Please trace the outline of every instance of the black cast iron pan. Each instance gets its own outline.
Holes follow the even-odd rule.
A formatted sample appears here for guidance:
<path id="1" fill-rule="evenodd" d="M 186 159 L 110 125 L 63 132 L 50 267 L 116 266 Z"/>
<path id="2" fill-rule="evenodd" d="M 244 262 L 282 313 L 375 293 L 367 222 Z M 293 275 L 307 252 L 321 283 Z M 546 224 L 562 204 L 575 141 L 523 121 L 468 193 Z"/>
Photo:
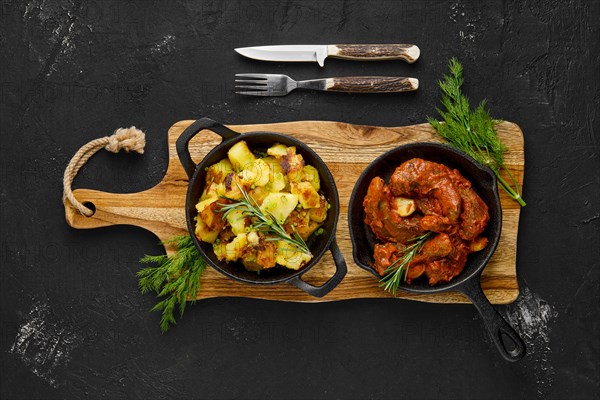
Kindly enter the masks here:
<path id="1" fill-rule="evenodd" d="M 507 361 L 517 361 L 525 355 L 525 345 L 519 336 L 494 308 L 486 298 L 480 286 L 480 279 L 482 271 L 492 256 L 499 241 L 502 225 L 502 213 L 495 174 L 488 168 L 482 166 L 467 155 L 447 145 L 432 143 L 413 143 L 398 147 L 384 154 L 372 162 L 360 176 L 351 195 L 348 216 L 350 235 L 353 247 L 353 256 L 357 265 L 363 269 L 372 273 L 379 279 L 379 275 L 372 267 L 374 262 L 373 253 L 374 244 L 378 241 L 369 226 L 364 223 L 365 215 L 363 207 L 363 201 L 370 183 L 374 177 L 381 176 L 387 184 L 395 168 L 403 162 L 416 157 L 443 164 L 449 167 L 458 169 L 464 177 L 471 181 L 475 190 L 489 207 L 490 220 L 484 234 L 490 241 L 484 250 L 469 255 L 467 263 L 462 273 L 449 282 L 432 286 L 425 281 L 417 280 L 410 284 L 402 283 L 400 289 L 408 292 L 429 294 L 450 291 L 458 291 L 468 296 L 479 311 L 489 333 L 501 354 Z"/>
<path id="2" fill-rule="evenodd" d="M 189 178 L 189 183 L 186 200 L 186 215 L 188 230 L 200 253 L 212 267 L 230 278 L 244 283 L 265 285 L 287 282 L 297 287 L 312 296 L 323 297 L 339 284 L 347 272 L 346 263 L 335 239 L 335 235 L 340 207 L 337 189 L 333 177 L 324 162 L 311 148 L 297 139 L 277 133 L 269 132 L 256 132 L 240 134 L 208 118 L 204 118 L 196 121 L 183 131 L 176 143 L 177 152 L 181 162 Z M 296 146 L 298 153 L 302 155 L 306 163 L 315 167 L 319 173 L 321 184 L 321 189 L 331 206 L 323 226 L 324 233 L 318 237 L 312 234 L 307 243 L 314 257 L 310 262 L 298 271 L 277 267 L 257 274 L 246 270 L 241 263 L 228 263 L 217 259 L 211 244 L 198 240 L 195 235 L 195 218 L 197 214 L 196 205 L 204 187 L 206 173 L 205 168 L 227 157 L 228 150 L 240 140 L 244 140 L 253 151 L 264 151 L 275 143 L 281 143 L 288 146 Z M 208 153 L 200 163 L 196 165 L 189 154 L 189 142 L 196 134 L 205 129 L 215 132 L 223 138 L 222 142 Z M 327 250 L 331 251 L 336 268 L 335 274 L 321 286 L 315 286 L 302 280 L 302 275 L 316 265 Z"/>

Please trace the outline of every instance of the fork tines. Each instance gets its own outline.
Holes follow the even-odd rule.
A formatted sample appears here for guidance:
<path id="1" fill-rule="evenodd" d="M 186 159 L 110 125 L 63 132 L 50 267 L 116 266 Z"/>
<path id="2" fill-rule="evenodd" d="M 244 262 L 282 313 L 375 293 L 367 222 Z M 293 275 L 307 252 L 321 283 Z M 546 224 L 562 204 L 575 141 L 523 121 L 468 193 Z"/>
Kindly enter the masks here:
<path id="1" fill-rule="evenodd" d="M 253 89 L 255 90 L 249 91 L 235 91 L 236 94 L 259 96 L 269 96 L 268 87 L 268 74 L 236 74 L 235 77 L 246 78 L 250 79 L 235 79 L 236 84 L 235 89 Z M 238 83 L 246 83 L 252 85 L 241 85 Z"/>

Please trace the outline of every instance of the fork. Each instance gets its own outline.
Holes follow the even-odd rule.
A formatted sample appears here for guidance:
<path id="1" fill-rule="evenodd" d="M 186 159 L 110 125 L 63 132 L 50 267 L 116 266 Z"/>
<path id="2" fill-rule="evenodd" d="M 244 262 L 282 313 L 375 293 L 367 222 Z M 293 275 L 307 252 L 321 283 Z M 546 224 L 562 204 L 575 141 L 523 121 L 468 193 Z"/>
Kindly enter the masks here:
<path id="1" fill-rule="evenodd" d="M 256 96 L 284 96 L 296 89 L 303 89 L 325 91 L 360 93 L 382 93 L 405 92 L 417 90 L 420 82 L 416 78 L 398 77 L 368 76 L 338 77 L 298 81 L 293 80 L 289 76 L 278 74 L 236 74 L 235 76 L 243 79 L 236 79 L 236 89 L 246 89 L 235 92 L 238 94 Z"/>

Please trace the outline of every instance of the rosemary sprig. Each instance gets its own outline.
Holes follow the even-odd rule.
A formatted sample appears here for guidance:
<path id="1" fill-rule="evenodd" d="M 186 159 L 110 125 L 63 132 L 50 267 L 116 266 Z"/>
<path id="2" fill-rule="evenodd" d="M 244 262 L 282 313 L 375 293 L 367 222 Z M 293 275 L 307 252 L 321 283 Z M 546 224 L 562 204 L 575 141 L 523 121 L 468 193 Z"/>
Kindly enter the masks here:
<path id="1" fill-rule="evenodd" d="M 240 185 L 236 183 L 244 198 L 240 200 L 233 199 L 223 196 L 222 197 L 233 202 L 232 204 L 225 204 L 219 203 L 221 212 L 223 212 L 223 219 L 227 218 L 228 215 L 235 210 L 241 210 L 245 216 L 249 216 L 255 220 L 250 227 L 255 230 L 270 235 L 275 235 L 266 239 L 272 241 L 282 240 L 294 246 L 303 253 L 312 257 L 309 247 L 296 231 L 291 235 L 287 233 L 282 225 L 271 213 L 262 211 L 255 199 L 243 189 Z"/>
<path id="2" fill-rule="evenodd" d="M 380 281 L 380 287 L 384 287 L 384 290 L 392 292 L 395 297 L 401 281 L 406 281 L 410 263 L 415 256 L 419 253 L 428 239 L 432 236 L 433 232 L 425 232 L 427 233 L 409 240 L 413 243 L 404 249 L 402 256 L 393 262 L 386 270 L 383 277 Z"/>
<path id="3" fill-rule="evenodd" d="M 450 74 L 445 76 L 439 83 L 442 94 L 442 104 L 447 111 L 437 110 L 444 123 L 428 117 L 429 122 L 441 136 L 445 138 L 451 145 L 468 154 L 480 163 L 491 168 L 497 176 L 500 186 L 512 198 L 522 206 L 527 205 L 522 198 L 516 181 L 506 166 L 503 159 L 504 147 L 498 137 L 494 127 L 499 121 L 493 119 L 486 108 L 486 100 L 483 101 L 472 111 L 469 100 L 460 90 L 464 82 L 462 65 L 456 58 L 452 58 L 449 63 Z M 500 174 L 502 168 L 506 171 L 512 182 L 507 182 Z"/>
<path id="4" fill-rule="evenodd" d="M 137 272 L 139 280 L 138 286 L 142 294 L 152 291 L 156 292 L 158 297 L 165 297 L 153 307 L 150 311 L 162 311 L 160 326 L 163 333 L 167 331 L 171 325 L 176 323 L 174 311 L 178 305 L 180 317 L 182 317 L 186 306 L 187 298 L 190 297 L 193 305 L 200 285 L 200 277 L 207 265 L 195 246 L 190 236 L 177 236 L 162 243 L 166 245 L 173 244 L 177 251 L 170 256 L 164 255 L 152 256 L 147 254 L 139 262 L 146 264 L 155 264 L 155 266 L 144 268 Z"/>

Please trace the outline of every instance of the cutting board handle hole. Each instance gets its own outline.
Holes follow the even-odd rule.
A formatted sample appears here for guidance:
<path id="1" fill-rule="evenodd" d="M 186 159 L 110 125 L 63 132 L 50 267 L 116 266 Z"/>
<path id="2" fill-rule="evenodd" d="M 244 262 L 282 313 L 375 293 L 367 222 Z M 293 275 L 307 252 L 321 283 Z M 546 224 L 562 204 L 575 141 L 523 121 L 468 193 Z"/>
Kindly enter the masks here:
<path id="1" fill-rule="evenodd" d="M 88 201 L 86 201 L 82 203 L 83 205 L 91 210 L 92 210 L 93 213 L 88 218 L 94 215 L 96 211 L 96 207 L 93 202 Z"/>

